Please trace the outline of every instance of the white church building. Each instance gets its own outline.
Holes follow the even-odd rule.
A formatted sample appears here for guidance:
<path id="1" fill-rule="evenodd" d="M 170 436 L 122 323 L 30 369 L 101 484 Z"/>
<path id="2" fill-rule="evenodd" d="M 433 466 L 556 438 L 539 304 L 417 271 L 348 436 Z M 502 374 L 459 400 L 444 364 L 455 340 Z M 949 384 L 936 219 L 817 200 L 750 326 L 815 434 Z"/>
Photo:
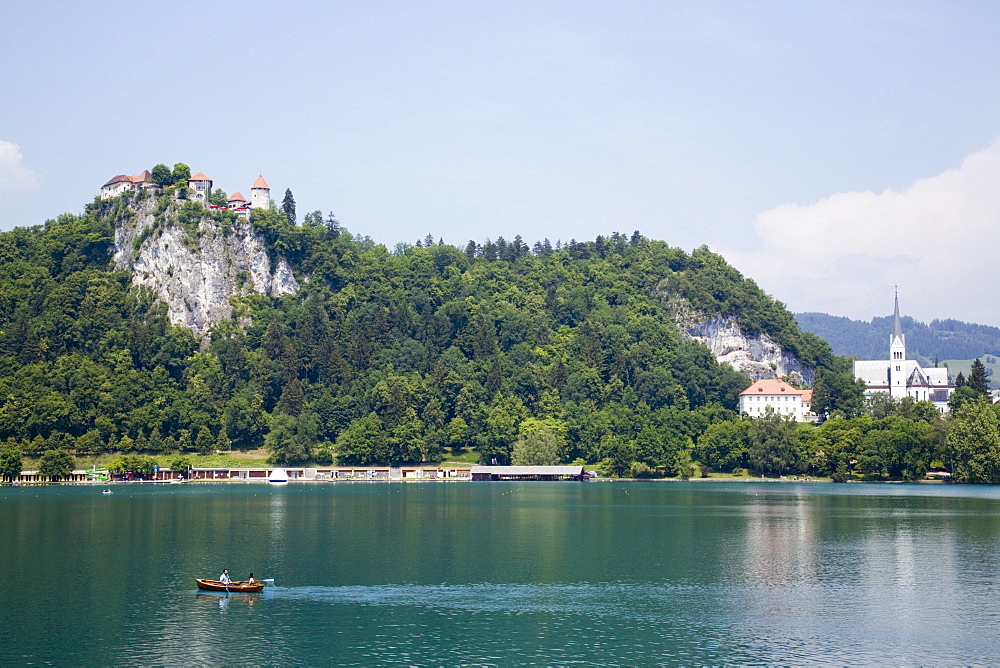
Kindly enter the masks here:
<path id="1" fill-rule="evenodd" d="M 918 362 L 906 358 L 905 336 L 902 329 L 897 296 L 895 300 L 893 327 L 889 345 L 889 358 L 885 360 L 854 361 L 853 366 L 854 377 L 864 382 L 867 387 L 865 397 L 871 396 L 877 392 L 885 392 L 897 400 L 908 396 L 917 401 L 930 401 L 942 412 L 948 411 L 947 401 L 956 388 L 947 368 L 922 368 Z"/>

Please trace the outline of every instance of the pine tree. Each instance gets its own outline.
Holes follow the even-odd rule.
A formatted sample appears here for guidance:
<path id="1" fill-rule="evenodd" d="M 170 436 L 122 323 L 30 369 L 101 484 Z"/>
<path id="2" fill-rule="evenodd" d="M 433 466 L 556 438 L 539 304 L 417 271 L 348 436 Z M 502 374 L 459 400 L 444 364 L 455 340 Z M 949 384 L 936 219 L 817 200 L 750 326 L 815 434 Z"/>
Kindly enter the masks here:
<path id="1" fill-rule="evenodd" d="M 967 385 L 978 392 L 984 395 L 989 395 L 989 383 L 985 366 L 977 357 L 972 364 L 970 374 L 967 380 Z"/>
<path id="2" fill-rule="evenodd" d="M 965 386 L 967 382 L 963 374 L 960 371 L 955 378 L 955 385 L 956 389 Z"/>
<path id="3" fill-rule="evenodd" d="M 286 189 L 282 203 L 282 210 L 285 214 L 289 225 L 296 226 L 296 207 L 294 198 L 292 192 L 290 189 Z"/>
<path id="4" fill-rule="evenodd" d="M 329 211 L 326 221 L 326 226 L 331 239 L 336 239 L 339 237 L 341 230 L 341 226 L 333 211 Z"/>

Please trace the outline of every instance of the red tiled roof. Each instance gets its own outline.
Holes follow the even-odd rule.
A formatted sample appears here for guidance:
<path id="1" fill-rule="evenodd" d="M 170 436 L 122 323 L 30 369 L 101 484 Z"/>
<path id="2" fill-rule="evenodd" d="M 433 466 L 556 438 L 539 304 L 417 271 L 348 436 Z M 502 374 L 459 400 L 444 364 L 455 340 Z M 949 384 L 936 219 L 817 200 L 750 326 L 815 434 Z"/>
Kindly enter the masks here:
<path id="1" fill-rule="evenodd" d="M 246 202 L 247 200 L 243 197 L 241 193 L 237 192 L 227 198 L 229 202 L 239 201 Z"/>
<path id="2" fill-rule="evenodd" d="M 210 182 L 213 181 L 202 172 L 198 172 L 197 174 L 188 179 L 189 183 L 195 181 L 206 181 Z"/>
<path id="3" fill-rule="evenodd" d="M 149 170 L 145 170 L 137 176 L 132 176 L 128 179 L 134 183 L 151 183 L 151 174 Z"/>
<path id="4" fill-rule="evenodd" d="M 124 174 L 120 174 L 113 177 L 107 182 L 101 188 L 122 182 L 131 182 L 131 177 Z"/>
<path id="5" fill-rule="evenodd" d="M 752 394 L 767 395 L 779 395 L 783 394 L 792 395 L 802 395 L 808 391 L 802 390 L 797 390 L 787 383 L 779 379 L 763 379 L 755 382 L 740 394 L 740 396 Z"/>
<path id="6" fill-rule="evenodd" d="M 261 175 L 253 184 L 252 189 L 270 189 L 268 185 Z"/>
<path id="7" fill-rule="evenodd" d="M 813 394 L 813 390 L 806 390 L 802 392 L 801 399 L 804 402 L 811 402 Z"/>

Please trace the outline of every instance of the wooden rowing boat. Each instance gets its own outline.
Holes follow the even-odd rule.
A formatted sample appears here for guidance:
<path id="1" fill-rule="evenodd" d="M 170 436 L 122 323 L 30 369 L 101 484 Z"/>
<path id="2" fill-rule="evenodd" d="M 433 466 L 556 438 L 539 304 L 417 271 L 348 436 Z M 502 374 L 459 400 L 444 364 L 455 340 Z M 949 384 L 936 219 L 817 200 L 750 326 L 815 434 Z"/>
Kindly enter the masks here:
<path id="1" fill-rule="evenodd" d="M 250 584 L 246 582 L 238 581 L 231 582 L 227 584 L 220 581 L 203 579 L 196 579 L 196 583 L 199 589 L 210 591 L 231 592 L 235 593 L 244 592 L 261 592 L 265 585 L 261 582 Z"/>

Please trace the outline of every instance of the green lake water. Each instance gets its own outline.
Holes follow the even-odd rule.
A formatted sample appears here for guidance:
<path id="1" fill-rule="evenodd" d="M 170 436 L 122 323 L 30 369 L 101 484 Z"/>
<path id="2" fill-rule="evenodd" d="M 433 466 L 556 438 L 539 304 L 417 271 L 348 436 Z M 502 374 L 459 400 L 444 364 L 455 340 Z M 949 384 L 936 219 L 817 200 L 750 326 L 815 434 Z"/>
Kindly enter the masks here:
<path id="1" fill-rule="evenodd" d="M 373 665 L 701 665 L 710 664 L 963 665 L 1000 663 L 1000 487 L 766 483 L 522 483 L 119 485 L 107 496 L 97 487 L 0 488 L 0 663 L 78 665 Z M 276 578 L 275 587 L 255 596 L 199 593 L 194 577 L 217 578 L 224 567 L 240 580 L 251 570 L 257 578 Z"/>

